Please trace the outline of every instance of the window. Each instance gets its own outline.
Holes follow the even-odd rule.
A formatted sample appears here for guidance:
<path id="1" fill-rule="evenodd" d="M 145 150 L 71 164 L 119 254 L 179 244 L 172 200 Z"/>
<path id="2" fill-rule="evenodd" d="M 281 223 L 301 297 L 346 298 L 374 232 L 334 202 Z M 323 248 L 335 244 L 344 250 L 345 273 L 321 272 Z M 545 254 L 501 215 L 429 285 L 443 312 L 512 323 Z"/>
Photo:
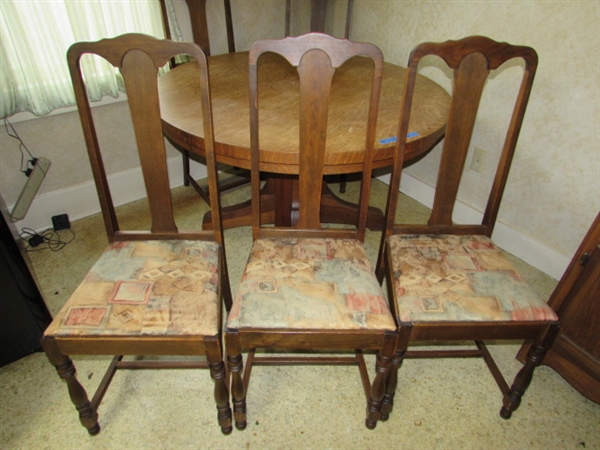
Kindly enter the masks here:
<path id="1" fill-rule="evenodd" d="M 7 117 L 19 112 L 29 111 L 36 115 L 44 115 L 59 107 L 75 105 L 75 100 L 66 59 L 66 52 L 70 45 L 79 41 L 91 41 L 132 32 L 144 33 L 162 38 L 164 35 L 159 0 L 121 0 L 117 1 L 97 0 L 76 1 L 68 0 L 1 0 L 0 5 L 0 118 Z M 117 97 L 121 88 L 118 77 L 112 66 L 90 59 L 83 64 L 89 93 L 91 100 L 99 100 L 105 95 Z"/>

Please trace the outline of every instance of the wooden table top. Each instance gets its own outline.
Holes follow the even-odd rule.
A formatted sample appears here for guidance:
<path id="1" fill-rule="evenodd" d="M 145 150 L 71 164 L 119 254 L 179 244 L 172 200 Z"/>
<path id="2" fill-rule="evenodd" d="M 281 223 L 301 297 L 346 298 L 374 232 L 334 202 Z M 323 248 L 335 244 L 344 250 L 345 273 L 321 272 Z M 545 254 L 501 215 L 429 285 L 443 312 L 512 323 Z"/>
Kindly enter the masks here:
<path id="1" fill-rule="evenodd" d="M 264 54 L 259 63 L 260 144 L 264 162 L 261 170 L 292 174 L 298 172 L 298 136 L 299 132 L 298 79 L 295 69 L 276 54 Z M 209 57 L 209 65 L 217 157 L 220 162 L 243 168 L 250 168 L 248 52 L 240 52 Z M 357 57 L 350 60 L 337 71 L 333 81 L 328 126 L 326 165 L 327 174 L 351 173 L 361 170 L 361 154 L 364 149 L 364 128 L 368 105 L 370 59 Z M 164 133 L 172 140 L 186 149 L 199 154 L 203 153 L 203 131 L 200 110 L 200 94 L 196 64 L 192 62 L 178 66 L 159 79 L 159 90 Z M 429 150 L 444 133 L 451 98 L 443 88 L 426 77 L 420 76 L 417 82 L 409 130 L 419 135 L 410 140 L 406 161 L 413 161 Z M 405 69 L 389 63 L 385 63 L 377 133 L 377 141 L 374 168 L 384 167 L 392 164 L 394 144 L 379 142 L 396 136 Z"/>

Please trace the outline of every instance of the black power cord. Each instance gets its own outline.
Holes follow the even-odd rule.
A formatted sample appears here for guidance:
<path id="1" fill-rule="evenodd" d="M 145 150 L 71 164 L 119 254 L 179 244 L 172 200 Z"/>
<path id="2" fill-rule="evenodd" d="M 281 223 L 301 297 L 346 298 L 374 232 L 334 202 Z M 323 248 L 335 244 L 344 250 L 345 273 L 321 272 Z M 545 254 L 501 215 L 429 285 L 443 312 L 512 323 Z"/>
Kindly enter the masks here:
<path id="1" fill-rule="evenodd" d="M 67 240 L 63 240 L 58 232 L 52 229 L 48 229 L 39 233 L 32 229 L 28 228 L 22 228 L 20 236 L 27 244 L 25 250 L 29 252 L 38 251 L 49 249 L 53 251 L 58 251 L 63 248 L 75 238 L 75 234 L 71 229 L 67 228 L 62 230 L 68 231 L 70 235 Z"/>
<path id="2" fill-rule="evenodd" d="M 25 174 L 28 178 L 31 173 L 37 161 L 37 158 L 33 156 L 17 132 L 13 126 L 8 120 L 7 118 L 3 118 L 4 122 L 7 133 L 9 136 L 15 139 L 19 142 L 19 150 L 21 154 L 21 172 Z"/>

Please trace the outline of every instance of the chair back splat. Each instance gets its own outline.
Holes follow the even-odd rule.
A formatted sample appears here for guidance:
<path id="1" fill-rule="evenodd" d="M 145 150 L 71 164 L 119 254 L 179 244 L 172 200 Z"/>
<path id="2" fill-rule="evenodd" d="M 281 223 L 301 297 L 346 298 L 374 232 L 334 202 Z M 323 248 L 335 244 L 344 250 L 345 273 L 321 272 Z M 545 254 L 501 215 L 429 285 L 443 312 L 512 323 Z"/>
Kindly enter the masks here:
<path id="1" fill-rule="evenodd" d="M 421 44 L 414 49 L 410 56 L 404 90 L 396 151 L 386 210 L 386 224 L 382 237 L 377 267 L 378 279 L 386 278 L 392 308 L 398 324 L 399 339 L 382 411 L 383 419 L 391 413 L 397 381 L 397 371 L 406 357 L 455 357 L 478 356 L 483 357 L 503 394 L 503 405 L 499 415 L 506 419 L 516 410 L 537 366 L 552 343 L 558 329 L 558 317 L 527 283 L 491 239 L 530 93 L 538 61 L 537 54 L 532 48 L 497 42 L 485 37 L 475 36 L 456 41 Z M 417 69 L 423 58 L 433 54 L 442 59 L 453 72 L 452 99 L 441 156 L 433 207 L 427 224 L 408 224 L 397 221 L 396 214 L 406 144 L 410 134 L 410 117 L 413 95 L 417 88 Z M 491 184 L 490 193 L 481 224 L 455 224 L 452 219 L 455 204 L 484 89 L 491 73 L 513 59 L 522 60 L 524 66 L 515 103 L 507 128 L 497 168 Z M 534 342 L 525 365 L 516 377 L 512 386 L 507 384 L 484 343 L 485 340 L 529 339 Z M 476 350 L 408 350 L 409 343 L 420 341 L 464 341 L 475 340 Z M 503 92 L 502 102 L 506 101 L 507 93 Z"/>
<path id="2" fill-rule="evenodd" d="M 202 98 L 202 116 L 206 145 L 206 161 L 211 189 L 218 193 L 210 93 L 206 57 L 200 48 L 193 43 L 162 40 L 140 34 L 127 34 L 111 39 L 76 43 L 68 50 L 67 57 L 88 153 L 104 219 L 109 245 L 45 331 L 41 344 L 67 386 L 72 400 L 79 412 L 80 420 L 91 435 L 99 432 L 98 407 L 117 369 L 166 368 L 209 368 L 215 385 L 214 393 L 221 430 L 226 434 L 233 431 L 222 345 L 222 299 L 229 311 L 231 300 L 222 230 L 219 195 L 211 196 L 212 230 L 199 229 L 190 231 L 179 230 L 174 219 L 174 203 L 171 197 L 165 148 L 162 132 L 157 82 L 159 72 L 175 55 L 184 54 L 194 58 L 198 68 L 198 82 Z M 106 148 L 101 148 L 85 85 L 82 67 L 89 54 L 101 57 L 120 71 L 124 81 L 149 206 L 148 230 L 123 228 L 120 223 L 139 223 L 144 213 L 116 213 L 105 171 Z M 116 355 L 91 402 L 75 375 L 75 369 L 69 355 Z M 123 355 L 134 356 L 206 356 L 206 360 L 156 359 L 124 359 Z"/>
<path id="3" fill-rule="evenodd" d="M 366 427 L 373 429 L 379 419 L 385 384 L 396 342 L 395 325 L 385 298 L 363 246 L 365 231 L 376 123 L 383 66 L 382 53 L 375 45 L 337 39 L 319 32 L 302 36 L 254 43 L 249 54 L 252 212 L 253 246 L 226 325 L 227 355 L 232 378 L 232 396 L 236 426 L 242 430 L 246 425 L 246 397 L 252 366 L 258 364 L 326 364 L 331 365 L 350 364 L 359 366 L 367 405 Z M 321 223 L 321 201 L 327 157 L 327 140 L 336 138 L 328 129 L 329 106 L 336 70 L 352 57 L 369 58 L 373 64 L 369 74 L 370 88 L 365 94 L 364 141 L 360 195 L 360 211 L 352 228 L 331 227 Z M 281 164 L 263 164 L 261 157 L 268 150 L 268 144 L 261 143 L 259 129 L 277 127 L 277 108 L 260 96 L 261 72 L 298 76 L 299 104 L 298 150 L 285 156 Z M 260 194 L 261 174 L 269 177 L 268 182 L 289 183 L 289 200 L 293 206 L 292 220 L 276 226 L 262 226 Z M 299 350 L 305 354 L 311 352 L 352 351 L 354 356 L 335 355 L 255 356 L 255 348 Z M 362 355 L 363 350 L 377 352 L 377 372 L 371 385 Z M 241 349 L 250 349 L 243 375 Z M 289 164 L 287 158 L 297 158 L 297 164 Z M 287 71 L 290 65 L 296 68 L 296 73 Z M 297 131 L 281 130 L 284 134 Z"/>
<path id="4" fill-rule="evenodd" d="M 343 236 L 364 240 L 366 225 L 375 135 L 383 66 L 381 51 L 373 45 L 336 39 L 324 34 L 312 33 L 296 38 L 259 41 L 251 48 L 249 58 L 252 171 L 252 199 L 259 199 L 261 162 L 259 131 L 259 85 L 258 81 L 259 57 L 265 53 L 276 53 L 284 56 L 291 65 L 297 67 L 299 79 L 299 171 L 297 224 L 294 230 L 261 226 L 260 202 L 253 200 L 253 238 L 293 233 L 314 236 Z M 329 101 L 335 70 L 350 58 L 357 55 L 372 58 L 373 66 L 371 91 L 364 96 L 369 105 L 365 123 L 365 147 L 359 205 L 356 227 L 352 229 L 330 228 L 325 229 L 321 227 L 320 209 L 327 144 Z"/>

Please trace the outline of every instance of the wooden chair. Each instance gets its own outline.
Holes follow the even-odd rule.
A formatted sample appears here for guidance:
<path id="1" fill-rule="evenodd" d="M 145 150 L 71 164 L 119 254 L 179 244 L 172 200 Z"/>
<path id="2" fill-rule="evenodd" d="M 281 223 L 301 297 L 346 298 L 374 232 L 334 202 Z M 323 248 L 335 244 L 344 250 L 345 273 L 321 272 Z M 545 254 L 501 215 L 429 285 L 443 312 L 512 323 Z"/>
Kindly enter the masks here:
<path id="1" fill-rule="evenodd" d="M 386 375 L 395 344 L 395 325 L 384 296 L 363 246 L 366 222 L 375 131 L 383 64 L 382 52 L 372 44 L 362 44 L 315 33 L 293 38 L 259 41 L 251 47 L 249 58 L 250 73 L 252 228 L 254 242 L 226 327 L 226 347 L 232 379 L 232 394 L 236 427 L 242 430 L 246 425 L 246 393 L 253 364 L 359 364 L 368 403 L 366 425 L 373 429 L 378 419 Z M 371 92 L 364 95 L 370 106 L 366 125 L 363 179 L 360 200 L 360 211 L 355 228 L 322 228 L 319 215 L 326 151 L 327 119 L 331 82 L 336 68 L 352 57 L 357 55 L 372 58 L 374 66 Z M 299 213 L 296 227 L 274 227 L 261 225 L 259 126 L 278 126 L 266 119 L 259 121 L 258 59 L 265 52 L 274 52 L 284 57 L 293 66 L 298 68 L 300 104 L 299 119 L 299 166 L 298 171 Z M 304 350 L 356 350 L 356 356 L 313 356 L 271 357 L 255 355 L 255 348 Z M 376 376 L 371 387 L 361 350 L 378 351 Z M 243 378 L 242 349 L 250 349 Z M 268 98 L 262 105 L 269 112 Z"/>
<path id="2" fill-rule="evenodd" d="M 399 339 L 382 411 L 382 420 L 386 419 L 391 411 L 397 380 L 397 371 L 405 358 L 454 357 L 483 357 L 503 394 L 503 405 L 499 415 L 507 419 L 518 406 L 536 368 L 540 363 L 558 331 L 558 318 L 552 310 L 531 288 L 491 240 L 493 230 L 537 65 L 537 54 L 532 48 L 499 43 L 485 37 L 468 37 L 463 40 L 421 44 L 414 49 L 410 57 L 405 86 L 397 146 L 386 211 L 387 219 L 378 262 L 378 277 L 382 279 L 385 271 L 392 306 L 399 328 Z M 403 164 L 403 151 L 410 128 L 410 114 L 418 64 L 426 55 L 437 55 L 454 71 L 452 100 L 442 152 L 432 213 L 426 226 L 395 223 L 396 209 Z M 521 59 L 525 66 L 517 97 L 483 219 L 480 224 L 458 225 L 453 223 L 452 215 L 483 88 L 490 72 L 513 58 Z M 523 368 L 509 387 L 484 344 L 485 340 L 533 339 L 535 343 Z M 418 341 L 464 341 L 475 340 L 476 350 L 407 350 L 410 343 Z"/>
<path id="3" fill-rule="evenodd" d="M 198 79 L 203 101 L 202 117 L 206 142 L 207 167 L 211 189 L 218 192 L 209 86 L 205 56 L 199 47 L 192 43 L 172 42 L 138 34 L 128 34 L 112 39 L 76 43 L 69 49 L 67 56 L 86 143 L 97 188 L 109 243 L 108 247 L 44 333 L 42 344 L 50 360 L 66 383 L 83 425 L 92 436 L 100 431 L 97 409 L 117 369 L 172 368 L 208 368 L 215 383 L 214 391 L 220 427 L 225 434 L 232 432 L 231 417 L 222 348 L 221 297 L 230 309 L 231 301 L 223 241 L 218 195 L 212 196 L 213 231 L 179 231 L 174 221 L 161 123 L 157 85 L 158 70 L 177 54 L 187 54 L 198 60 Z M 124 79 L 149 203 L 150 231 L 133 231 L 121 229 L 113 204 L 80 64 L 84 54 L 98 54 L 119 69 Z M 69 355 L 115 355 L 91 402 L 75 375 L 75 369 Z M 124 360 L 122 355 L 205 355 L 207 360 Z"/>
<path id="4" fill-rule="evenodd" d="M 186 0 L 190 16 L 191 23 L 194 42 L 199 45 L 207 57 L 211 55 L 206 8 L 207 0 Z M 183 178 L 184 186 L 191 185 L 206 202 L 210 205 L 209 195 L 210 187 L 199 184 L 190 173 L 190 159 L 196 160 L 198 157 L 194 154 L 172 142 L 173 146 L 182 154 L 183 172 Z M 248 171 L 237 168 L 228 168 L 225 176 L 221 177 L 219 184 L 221 192 L 236 188 L 249 183 L 249 178 Z M 227 41 L 229 54 L 235 52 L 235 45 L 233 25 L 230 0 L 223 0 L 225 12 L 225 24 L 227 32 Z M 166 0 L 160 0 L 163 23 L 166 39 L 172 39 L 167 8 Z M 198 162 L 204 163 L 204 159 L 198 159 Z"/>

